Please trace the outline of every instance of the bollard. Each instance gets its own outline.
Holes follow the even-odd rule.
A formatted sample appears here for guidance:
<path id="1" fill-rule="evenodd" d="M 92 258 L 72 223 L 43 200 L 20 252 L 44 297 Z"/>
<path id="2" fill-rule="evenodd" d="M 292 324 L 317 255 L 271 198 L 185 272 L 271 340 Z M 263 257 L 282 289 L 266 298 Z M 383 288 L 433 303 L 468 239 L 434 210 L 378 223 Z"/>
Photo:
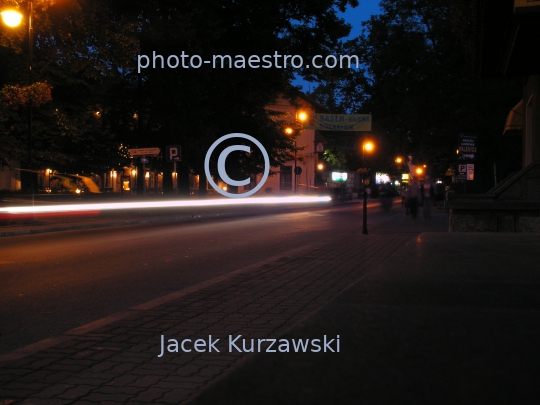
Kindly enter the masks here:
<path id="1" fill-rule="evenodd" d="M 368 234 L 367 225 L 367 192 L 364 190 L 362 194 L 363 196 L 363 228 L 362 233 L 366 235 Z"/>

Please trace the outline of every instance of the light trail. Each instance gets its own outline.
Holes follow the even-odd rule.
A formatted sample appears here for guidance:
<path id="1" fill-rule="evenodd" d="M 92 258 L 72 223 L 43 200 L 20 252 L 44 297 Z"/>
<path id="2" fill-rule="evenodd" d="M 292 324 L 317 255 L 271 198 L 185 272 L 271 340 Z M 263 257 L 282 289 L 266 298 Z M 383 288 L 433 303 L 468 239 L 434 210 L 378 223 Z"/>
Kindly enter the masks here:
<path id="1" fill-rule="evenodd" d="M 169 201 L 106 203 L 78 204 L 49 205 L 41 206 L 19 206 L 0 208 L 0 214 L 35 214 L 44 213 L 77 212 L 115 210 L 155 208 L 194 207 L 229 206 L 252 205 L 260 205 L 267 204 L 271 205 L 282 204 L 317 203 L 330 202 L 331 198 L 327 196 L 321 197 L 267 197 L 236 199 L 217 199 L 190 201 L 181 200 Z"/>

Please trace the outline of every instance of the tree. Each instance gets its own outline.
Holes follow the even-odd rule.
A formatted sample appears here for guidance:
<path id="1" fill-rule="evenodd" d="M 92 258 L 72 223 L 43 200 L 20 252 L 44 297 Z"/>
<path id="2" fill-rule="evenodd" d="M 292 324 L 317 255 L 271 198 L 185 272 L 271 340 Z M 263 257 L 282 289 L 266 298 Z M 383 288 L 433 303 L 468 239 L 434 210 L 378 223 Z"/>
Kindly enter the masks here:
<path id="1" fill-rule="evenodd" d="M 483 172 L 496 161 L 508 159 L 499 152 L 502 130 L 507 113 L 520 98 L 521 86 L 516 79 L 480 78 L 475 70 L 476 2 L 461 0 L 381 0 L 382 13 L 365 22 L 363 35 L 345 45 L 349 53 L 361 55 L 365 71 L 354 72 L 331 90 L 337 94 L 342 109 L 353 112 L 373 113 L 373 132 L 384 138 L 386 145 L 386 162 L 391 163 L 396 155 L 412 155 L 416 162 L 425 163 L 434 170 L 433 174 L 442 177 L 454 157 L 459 133 L 478 133 L 484 160 L 477 163 L 485 167 Z"/>
<path id="2" fill-rule="evenodd" d="M 289 64 L 286 68 L 256 69 L 241 66 L 212 68 L 208 66 L 170 68 L 161 64 L 171 55 L 197 55 L 208 61 L 215 55 L 235 55 L 296 54 L 307 60 L 313 55 L 332 53 L 349 28 L 335 13 L 349 5 L 358 5 L 357 0 L 317 0 L 313 1 L 267 0 L 208 0 L 202 1 L 144 0 L 35 0 L 35 26 L 34 79 L 52 85 L 52 101 L 35 113 L 35 159 L 38 165 L 53 165 L 69 170 L 97 171 L 128 164 L 122 151 L 127 147 L 183 145 L 183 174 L 192 170 L 204 176 L 203 160 L 208 147 L 219 137 L 229 132 L 245 132 L 256 136 L 269 153 L 274 164 L 283 162 L 292 144 L 265 109 L 279 94 L 294 93 L 289 83 L 296 72 L 311 78 L 321 78 L 327 73 L 301 67 L 295 68 Z M 0 31 L 0 51 L 9 57 L 0 62 L 1 86 L 25 83 L 20 67 L 25 65 L 24 34 L 20 31 Z M 8 149 L 1 147 L 0 154 L 23 155 L 18 141 L 25 138 L 22 114 L 14 113 L 1 123 L 3 132 L 12 140 Z M 261 160 L 242 157 L 237 160 L 239 173 L 261 171 Z M 152 56 L 163 55 L 152 68 L 138 69 L 139 55 Z M 171 165 L 157 161 L 166 175 Z"/>
<path id="3" fill-rule="evenodd" d="M 24 35 L 28 27 L 22 26 L 12 30 L 3 29 L 0 33 L 0 52 L 6 56 L 5 63 L 0 63 L 0 88 L 4 89 L 0 95 L 0 105 L 4 105 L 0 127 L 3 141 L 0 147 L 0 157 L 25 160 L 28 132 L 26 124 L 29 104 L 21 99 L 15 110 L 10 102 L 13 98 L 6 97 L 9 89 L 21 89 L 21 96 L 26 88 L 41 87 L 46 84 L 49 91 L 47 103 L 32 101 L 33 114 L 32 121 L 32 150 L 33 168 L 52 167 L 58 171 L 79 172 L 101 171 L 107 166 L 124 163 L 118 152 L 120 141 L 104 117 L 106 111 L 119 108 L 116 100 L 112 101 L 103 89 L 111 90 L 116 86 L 122 86 L 122 79 L 118 61 L 125 53 L 119 45 L 110 50 L 110 33 L 104 32 L 100 13 L 107 13 L 107 9 L 99 8 L 91 1 L 34 0 L 33 26 L 34 30 L 33 61 L 31 83 L 25 88 L 20 83 L 28 83 L 28 52 Z M 20 10 L 26 13 L 27 2 L 20 2 Z M 110 57 L 113 52 L 116 58 Z"/>
<path id="4" fill-rule="evenodd" d="M 357 4 L 356 1 L 319 0 L 310 2 L 272 1 L 226 1 L 208 0 L 203 2 L 155 0 L 145 1 L 115 2 L 116 18 L 137 27 L 141 55 L 179 55 L 184 51 L 188 59 L 197 55 L 206 60 L 212 60 L 212 55 L 232 55 L 236 68 L 213 68 L 205 65 L 198 68 L 167 68 L 158 57 L 158 68 L 144 69 L 140 73 L 134 63 L 125 67 L 133 75 L 137 74 L 141 99 L 139 117 L 140 131 L 136 141 L 142 143 L 150 139 L 161 144 L 182 144 L 185 152 L 183 163 L 204 177 L 203 160 L 210 145 L 219 137 L 230 132 L 244 132 L 254 135 L 264 146 L 276 164 L 283 162 L 285 149 L 292 147 L 291 140 L 284 136 L 281 128 L 271 118 L 265 107 L 276 99 L 279 94 L 294 92 L 289 84 L 295 72 L 314 77 L 321 73 L 301 68 L 249 69 L 237 56 L 285 54 L 301 55 L 306 61 L 311 55 L 332 52 L 340 37 L 348 33 L 348 26 L 336 16 L 335 6 L 343 9 L 348 4 Z M 238 159 L 238 172 L 261 171 L 261 161 L 248 163 L 248 159 Z"/>

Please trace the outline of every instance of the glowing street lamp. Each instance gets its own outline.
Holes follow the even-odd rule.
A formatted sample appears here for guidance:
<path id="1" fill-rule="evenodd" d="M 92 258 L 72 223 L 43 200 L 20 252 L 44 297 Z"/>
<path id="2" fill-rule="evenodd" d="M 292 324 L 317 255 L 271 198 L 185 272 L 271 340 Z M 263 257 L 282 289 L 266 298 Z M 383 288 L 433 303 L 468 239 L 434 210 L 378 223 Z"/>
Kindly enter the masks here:
<path id="1" fill-rule="evenodd" d="M 364 150 L 369 152 L 373 150 L 374 148 L 374 144 L 372 142 L 368 141 L 367 143 L 366 141 L 363 145 Z"/>
<path id="2" fill-rule="evenodd" d="M 395 159 L 395 164 L 398 170 L 401 170 L 403 166 L 404 162 L 404 160 L 401 156 L 397 156 Z"/>
<path id="3" fill-rule="evenodd" d="M 374 145 L 371 141 L 367 141 L 362 143 L 362 165 L 365 170 L 365 153 L 366 151 L 370 152 L 373 151 L 374 147 Z M 364 174 L 362 170 L 362 177 L 361 182 L 362 180 L 362 187 L 364 184 Z"/>
<path id="4" fill-rule="evenodd" d="M 13 28 L 19 26 L 22 20 L 23 15 L 20 13 L 14 10 L 7 10 L 0 13 L 2 16 L 3 22 L 8 26 Z"/>

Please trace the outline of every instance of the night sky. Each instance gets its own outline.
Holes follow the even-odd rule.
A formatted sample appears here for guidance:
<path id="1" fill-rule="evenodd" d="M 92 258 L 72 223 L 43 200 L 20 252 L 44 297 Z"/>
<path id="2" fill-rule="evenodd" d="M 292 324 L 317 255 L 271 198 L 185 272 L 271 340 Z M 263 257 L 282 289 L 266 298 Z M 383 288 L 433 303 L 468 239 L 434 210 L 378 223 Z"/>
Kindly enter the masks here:
<path id="1" fill-rule="evenodd" d="M 359 6 L 355 8 L 348 8 L 345 13 L 338 13 L 338 15 L 347 21 L 352 27 L 349 37 L 345 39 L 352 39 L 359 36 L 362 30 L 361 22 L 368 20 L 373 14 L 380 14 L 379 1 L 381 0 L 360 0 Z M 302 85 L 304 93 L 314 89 L 314 85 L 304 81 L 301 78 L 294 81 L 293 85 Z"/>

